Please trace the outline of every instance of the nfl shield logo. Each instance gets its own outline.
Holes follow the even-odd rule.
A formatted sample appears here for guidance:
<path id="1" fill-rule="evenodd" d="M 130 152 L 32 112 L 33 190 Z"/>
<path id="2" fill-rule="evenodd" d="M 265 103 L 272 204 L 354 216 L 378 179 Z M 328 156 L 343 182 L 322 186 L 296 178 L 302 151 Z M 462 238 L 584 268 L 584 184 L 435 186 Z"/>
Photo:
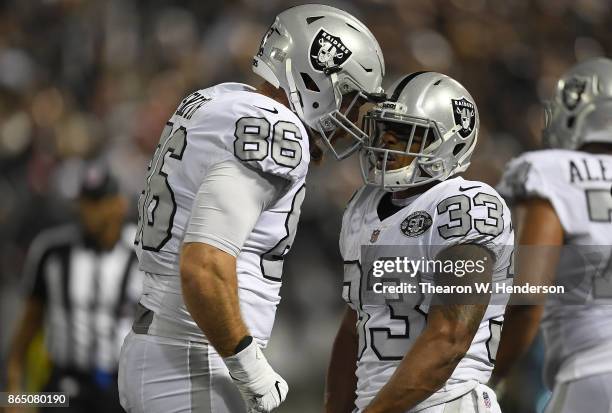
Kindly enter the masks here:
<path id="1" fill-rule="evenodd" d="M 582 95 L 586 89 L 587 83 L 587 79 L 582 78 L 578 77 L 573 77 L 565 83 L 562 93 L 562 97 L 564 105 L 566 106 L 568 110 L 574 110 L 579 104 L 582 99 Z"/>
<path id="2" fill-rule="evenodd" d="M 309 53 L 310 57 L 310 61 L 313 68 L 318 71 L 322 71 L 326 68 L 337 66 L 340 66 L 345 63 L 352 53 L 343 43 L 340 38 L 332 35 L 323 29 L 321 29 L 314 38 L 311 44 Z"/>
<path id="3" fill-rule="evenodd" d="M 475 107 L 473 103 L 469 101 L 464 97 L 460 99 L 451 99 L 454 119 L 455 124 L 462 127 L 460 128 L 459 133 L 463 138 L 467 138 L 472 133 L 474 129 L 476 117 L 475 116 Z"/>
<path id="4" fill-rule="evenodd" d="M 491 408 L 491 401 L 487 392 L 483 392 L 483 399 L 484 403 L 487 408 Z"/>
<path id="5" fill-rule="evenodd" d="M 380 229 L 377 229 L 372 232 L 370 240 L 370 243 L 374 243 L 377 242 L 379 235 L 381 231 Z"/>

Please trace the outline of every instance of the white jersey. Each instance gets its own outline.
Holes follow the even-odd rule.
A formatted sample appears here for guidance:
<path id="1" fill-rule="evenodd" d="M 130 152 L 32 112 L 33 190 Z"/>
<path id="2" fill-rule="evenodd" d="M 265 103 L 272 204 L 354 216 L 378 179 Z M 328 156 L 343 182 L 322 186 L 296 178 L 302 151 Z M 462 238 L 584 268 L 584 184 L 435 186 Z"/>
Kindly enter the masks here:
<path id="1" fill-rule="evenodd" d="M 181 292 L 179 272 L 180 251 L 197 193 L 208 171 L 220 162 L 237 159 L 249 167 L 288 180 L 287 188 L 281 197 L 263 211 L 237 257 L 237 273 L 241 311 L 247 327 L 260 344 L 265 345 L 271 332 L 279 297 L 283 260 L 293 241 L 305 192 L 305 178 L 310 158 L 307 132 L 298 117 L 285 106 L 259 93 L 249 86 L 236 83 L 225 83 L 206 89 L 198 90 L 184 99 L 168 122 L 148 171 L 145 188 L 139 200 L 139 230 L 136 239 L 140 267 L 146 274 L 142 304 L 155 313 L 148 334 L 206 342 L 206 338 L 191 317 L 184 304 Z"/>
<path id="2" fill-rule="evenodd" d="M 526 153 L 511 161 L 498 187 L 499 192 L 510 202 L 528 198 L 542 198 L 548 200 L 554 208 L 563 228 L 567 253 L 563 254 L 560 266 L 560 276 L 578 264 L 568 257 L 572 251 L 579 254 L 599 252 L 603 255 L 584 271 L 572 275 L 581 286 L 566 292 L 571 297 L 547 301 L 541 326 L 546 346 L 545 373 L 547 384 L 552 385 L 560 369 L 564 369 L 562 381 L 612 370 L 612 269 L 610 252 L 612 244 L 612 156 L 565 150 L 541 150 Z M 567 304 L 573 298 L 584 305 Z"/>
<path id="3" fill-rule="evenodd" d="M 514 238 L 509 210 L 495 190 L 486 184 L 457 177 L 440 183 L 408 201 L 399 211 L 381 220 L 377 210 L 386 193 L 376 187 L 362 187 L 350 202 L 344 214 L 340 242 L 341 253 L 345 263 L 343 297 L 358 316 L 357 331 L 360 338 L 356 374 L 358 379 L 356 405 L 359 411 L 365 408 L 390 378 L 401 361 L 425 327 L 431 296 L 420 297 L 414 294 L 415 303 L 404 307 L 405 313 L 399 313 L 393 304 L 374 305 L 363 302 L 362 261 L 362 246 L 381 247 L 380 252 L 371 253 L 377 257 L 385 255 L 385 246 L 406 246 L 406 252 L 417 250 L 420 258 L 435 259 L 439 253 L 450 246 L 467 243 L 478 244 L 489 250 L 494 257 L 493 281 L 505 280 L 509 272 Z M 461 396 L 488 380 L 493 367 L 505 307 L 503 303 L 489 306 L 466 356 L 461 361 L 443 388 L 419 405 L 419 409 L 443 403 Z"/>

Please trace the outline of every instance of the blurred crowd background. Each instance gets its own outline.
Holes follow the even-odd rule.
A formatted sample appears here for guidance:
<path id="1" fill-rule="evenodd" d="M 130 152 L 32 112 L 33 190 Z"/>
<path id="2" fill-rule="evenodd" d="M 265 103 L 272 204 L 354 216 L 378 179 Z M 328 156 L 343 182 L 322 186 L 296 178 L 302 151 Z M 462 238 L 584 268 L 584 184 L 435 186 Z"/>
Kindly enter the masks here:
<path id="1" fill-rule="evenodd" d="M 84 160 L 104 158 L 120 181 L 121 191 L 132 200 L 132 219 L 148 161 L 157 143 L 163 126 L 185 93 L 228 80 L 258 85 L 260 81 L 251 71 L 251 58 L 276 12 L 300 2 L 272 0 L 213 1 L 113 0 L 97 1 L 75 0 L 0 1 L 0 367 L 5 359 L 9 339 L 21 304 L 22 264 L 32 238 L 44 228 L 76 219 L 74 203 Z M 378 39 L 385 55 L 388 85 L 403 73 L 426 69 L 447 73 L 462 82 L 472 93 L 480 110 L 482 128 L 469 176 L 495 185 L 506 162 L 521 151 L 538 148 L 543 118 L 540 102 L 551 95 L 557 76 L 578 60 L 612 53 L 612 3 L 606 0 L 394 0 L 362 0 L 354 1 L 323 1 L 351 12 L 364 21 Z M 342 266 L 336 247 L 343 206 L 361 181 L 355 159 L 340 163 L 331 160 L 310 170 L 307 195 L 294 248 L 286 262 L 281 305 L 269 351 L 271 361 L 292 385 L 288 400 L 279 411 L 297 413 L 320 412 L 326 365 L 343 305 L 341 300 Z M 503 400 L 507 412 L 536 412 L 535 404 L 546 399 L 539 378 L 540 349 L 536 347 L 508 385 Z"/>

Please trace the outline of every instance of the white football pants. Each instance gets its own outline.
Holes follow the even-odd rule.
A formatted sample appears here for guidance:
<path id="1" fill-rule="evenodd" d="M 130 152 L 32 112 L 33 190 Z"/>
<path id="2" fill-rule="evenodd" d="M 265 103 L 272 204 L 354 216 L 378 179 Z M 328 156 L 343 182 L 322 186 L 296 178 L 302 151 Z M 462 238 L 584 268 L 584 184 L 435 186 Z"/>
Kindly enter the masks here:
<path id="1" fill-rule="evenodd" d="M 566 382 L 557 382 L 554 387 L 551 399 L 548 404 L 545 411 L 547 413 L 572 413 L 585 412 L 612 413 L 612 373 L 606 373 L 586 377 Z"/>
<path id="2" fill-rule="evenodd" d="M 246 413 L 246 406 L 237 388 L 234 384 L 222 359 L 210 345 L 144 334 L 137 334 L 132 331 L 127 336 L 122 347 L 119 368 L 119 384 L 120 404 L 129 413 Z"/>

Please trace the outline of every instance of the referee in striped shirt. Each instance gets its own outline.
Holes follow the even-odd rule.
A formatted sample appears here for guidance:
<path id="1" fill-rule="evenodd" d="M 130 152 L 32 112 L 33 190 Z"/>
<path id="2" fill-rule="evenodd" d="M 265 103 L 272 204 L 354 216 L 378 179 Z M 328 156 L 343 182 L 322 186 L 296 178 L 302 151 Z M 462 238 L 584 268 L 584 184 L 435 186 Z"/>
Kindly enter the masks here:
<path id="1" fill-rule="evenodd" d="M 50 378 L 43 391 L 65 392 L 69 396 L 70 407 L 57 410 L 63 412 L 122 412 L 118 398 L 116 375 L 121 344 L 132 324 L 135 308 L 141 292 L 142 275 L 138 269 L 138 261 L 133 250 L 135 228 L 125 223 L 127 200 L 119 194 L 116 180 L 99 163 L 86 167 L 78 201 L 79 224 L 44 231 L 32 243 L 25 268 L 26 279 L 31 279 L 27 304 L 12 344 L 8 362 L 8 392 L 15 393 L 22 391 L 26 351 L 39 330 L 44 325 L 45 344 L 52 366 Z"/>

